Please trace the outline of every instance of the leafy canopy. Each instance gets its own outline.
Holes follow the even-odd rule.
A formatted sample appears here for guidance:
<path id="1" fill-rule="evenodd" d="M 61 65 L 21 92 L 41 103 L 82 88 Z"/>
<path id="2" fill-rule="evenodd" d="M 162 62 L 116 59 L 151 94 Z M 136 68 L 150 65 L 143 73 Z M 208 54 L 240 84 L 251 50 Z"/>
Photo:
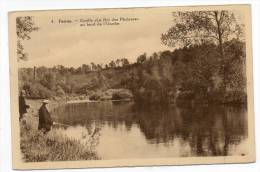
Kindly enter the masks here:
<path id="1" fill-rule="evenodd" d="M 28 52 L 27 54 L 24 50 L 24 47 L 22 42 L 25 40 L 30 40 L 31 38 L 30 36 L 31 32 L 40 30 L 39 29 L 39 27 L 36 27 L 34 22 L 31 16 L 27 16 L 23 17 L 17 17 L 16 20 L 16 25 L 17 43 L 17 55 L 18 61 L 21 60 L 27 60 L 28 58 Z"/>
<path id="2" fill-rule="evenodd" d="M 173 47 L 179 47 L 188 46 L 194 44 L 199 44 L 203 43 L 212 42 L 220 44 L 233 38 L 239 38 L 243 35 L 242 30 L 242 25 L 238 24 L 235 17 L 234 13 L 227 11 L 197 11 L 173 12 L 173 21 L 174 25 L 164 34 L 163 33 L 161 37 L 162 43 L 168 46 Z"/>

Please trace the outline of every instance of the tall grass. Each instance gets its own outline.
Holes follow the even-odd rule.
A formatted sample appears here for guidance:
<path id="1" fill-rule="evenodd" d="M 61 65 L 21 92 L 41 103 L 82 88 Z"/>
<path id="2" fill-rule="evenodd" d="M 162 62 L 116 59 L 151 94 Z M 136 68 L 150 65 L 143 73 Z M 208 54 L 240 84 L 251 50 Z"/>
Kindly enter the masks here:
<path id="1" fill-rule="evenodd" d="M 23 161 L 28 162 L 32 162 L 55 161 L 64 161 L 89 160 L 93 160 L 100 159 L 94 149 L 93 143 L 94 143 L 91 136 L 84 144 L 81 140 L 71 138 L 61 134 L 55 129 L 45 134 L 42 132 L 37 130 L 35 126 L 27 120 L 20 123 L 20 145 L 22 156 Z"/>

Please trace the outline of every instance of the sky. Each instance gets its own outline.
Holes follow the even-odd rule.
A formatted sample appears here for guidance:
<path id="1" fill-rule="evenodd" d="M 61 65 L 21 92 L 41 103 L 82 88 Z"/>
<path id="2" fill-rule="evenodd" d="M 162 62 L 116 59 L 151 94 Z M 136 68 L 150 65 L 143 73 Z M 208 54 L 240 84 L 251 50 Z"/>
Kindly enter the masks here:
<path id="1" fill-rule="evenodd" d="M 161 34 L 166 33 L 169 28 L 174 25 L 172 13 L 177 8 L 138 8 L 116 9 L 76 10 L 37 11 L 31 12 L 22 12 L 20 16 L 32 16 L 36 25 L 40 30 L 30 33 L 31 39 L 23 42 L 24 48 L 29 57 L 27 61 L 20 61 L 18 67 L 26 67 L 41 66 L 52 67 L 58 65 L 62 65 L 68 67 L 78 67 L 84 64 L 88 64 L 92 63 L 99 64 L 107 64 L 112 60 L 126 58 L 131 62 L 135 62 L 138 56 L 144 53 L 150 55 L 155 52 L 166 50 L 173 50 L 173 47 L 168 47 L 162 44 L 161 39 Z M 86 22 L 79 22 L 82 20 L 86 21 L 99 19 L 102 26 L 81 26 L 81 24 L 86 24 Z M 244 11 L 239 10 L 234 6 L 232 11 L 238 20 L 243 22 L 242 13 Z M 104 25 L 103 19 L 118 19 L 118 25 Z M 132 21 L 125 21 L 126 18 L 137 19 Z M 205 10 L 210 10 L 205 6 Z M 87 24 L 92 24 L 95 22 L 90 22 Z M 120 20 L 121 17 L 125 20 Z M 224 8 L 231 8 L 227 6 Z"/>
<path id="2" fill-rule="evenodd" d="M 97 64 L 106 64 L 113 60 L 120 58 L 127 58 L 130 62 L 134 62 L 139 55 L 146 53 L 149 55 L 155 52 L 162 51 L 171 48 L 162 45 L 160 37 L 162 33 L 164 33 L 169 29 L 172 24 L 172 9 L 167 9 L 161 10 L 157 8 L 149 9 L 139 8 L 141 9 L 117 9 L 95 10 L 61 11 L 44 11 L 32 13 L 35 25 L 39 27 L 39 30 L 30 34 L 31 39 L 23 42 L 25 50 L 29 56 L 28 61 L 19 61 L 19 67 L 45 66 L 50 67 L 57 65 L 63 65 L 67 67 L 76 67 L 93 62 Z M 116 18 L 120 19 L 121 17 L 126 18 L 137 18 L 137 20 L 130 22 L 125 22 L 119 21 L 119 25 L 87 26 L 81 26 L 78 21 L 90 19 L 94 20 L 97 18 L 103 20 L 103 18 Z M 73 23 L 61 23 L 61 20 L 71 20 Z"/>

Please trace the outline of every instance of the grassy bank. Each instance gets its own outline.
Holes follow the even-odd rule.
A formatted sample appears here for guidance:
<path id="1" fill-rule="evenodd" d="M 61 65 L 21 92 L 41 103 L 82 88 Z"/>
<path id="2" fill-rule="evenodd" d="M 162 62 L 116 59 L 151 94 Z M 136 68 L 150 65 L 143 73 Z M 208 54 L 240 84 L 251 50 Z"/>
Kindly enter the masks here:
<path id="1" fill-rule="evenodd" d="M 31 108 L 20 123 L 20 145 L 22 156 L 23 161 L 28 162 L 56 161 L 64 161 L 71 160 L 69 161 L 80 160 L 95 160 L 99 158 L 96 153 L 92 144 L 94 138 L 90 137 L 84 142 L 75 138 L 71 138 L 63 134 L 61 128 L 56 129 L 52 129 L 49 133 L 45 134 L 37 130 L 38 122 L 38 116 L 37 112 L 40 105 L 40 101 L 36 100 L 31 100 L 27 102 L 29 103 Z M 52 102 L 49 107 L 54 108 L 59 104 L 56 102 Z"/>

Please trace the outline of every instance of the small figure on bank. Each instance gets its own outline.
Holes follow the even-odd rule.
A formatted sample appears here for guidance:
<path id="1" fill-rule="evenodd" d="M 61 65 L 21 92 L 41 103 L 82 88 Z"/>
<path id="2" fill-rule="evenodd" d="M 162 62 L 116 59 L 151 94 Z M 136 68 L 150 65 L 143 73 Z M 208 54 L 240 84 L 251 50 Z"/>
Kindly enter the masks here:
<path id="1" fill-rule="evenodd" d="M 50 131 L 53 124 L 53 121 L 49 112 L 47 108 L 48 107 L 46 107 L 49 102 L 48 100 L 43 100 L 42 105 L 39 110 L 39 121 L 38 130 L 43 130 L 44 134 L 45 133 Z"/>
<path id="2" fill-rule="evenodd" d="M 25 98 L 26 94 L 25 90 L 23 90 L 20 92 L 19 99 L 19 120 L 20 122 L 23 117 L 26 112 L 27 114 L 27 109 L 31 107 L 30 106 L 26 104 Z"/>

